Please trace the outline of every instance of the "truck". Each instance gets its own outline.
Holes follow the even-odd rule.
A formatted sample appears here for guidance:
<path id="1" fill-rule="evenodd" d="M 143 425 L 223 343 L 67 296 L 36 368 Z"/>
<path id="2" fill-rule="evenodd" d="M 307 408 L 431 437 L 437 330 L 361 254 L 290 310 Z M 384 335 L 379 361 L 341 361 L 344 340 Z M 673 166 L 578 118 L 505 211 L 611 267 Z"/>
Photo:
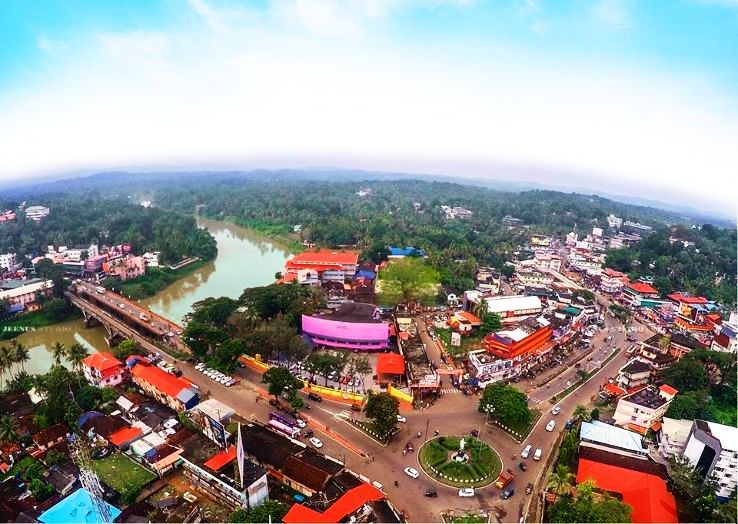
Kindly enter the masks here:
<path id="1" fill-rule="evenodd" d="M 139 316 L 140 319 L 146 322 L 150 321 L 150 316 L 144 313 L 140 313 Z"/>
<path id="2" fill-rule="evenodd" d="M 502 472 L 495 482 L 495 486 L 500 489 L 502 489 L 509 485 L 514 479 L 515 475 L 513 471 L 509 469 L 505 470 L 507 471 Z"/>

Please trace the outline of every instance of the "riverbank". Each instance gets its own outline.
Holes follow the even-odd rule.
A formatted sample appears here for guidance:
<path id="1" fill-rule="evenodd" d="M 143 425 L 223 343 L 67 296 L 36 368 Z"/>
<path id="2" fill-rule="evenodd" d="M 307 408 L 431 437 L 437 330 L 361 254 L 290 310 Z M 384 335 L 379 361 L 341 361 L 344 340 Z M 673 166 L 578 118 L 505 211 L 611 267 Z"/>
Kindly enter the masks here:
<path id="1" fill-rule="evenodd" d="M 24 333 L 33 331 L 59 323 L 83 317 L 81 312 L 75 308 L 69 308 L 69 310 L 60 315 L 58 312 L 53 312 L 43 308 L 32 312 L 14 316 L 7 320 L 0 322 L 0 340 L 10 340 Z"/>
<path id="2" fill-rule="evenodd" d="M 256 220 L 244 220 L 229 216 L 223 220 L 232 223 L 240 227 L 248 229 L 265 236 L 282 244 L 286 247 L 294 254 L 300 253 L 305 250 L 299 235 L 292 230 L 292 226 L 285 224 L 269 224 Z"/>
<path id="3" fill-rule="evenodd" d="M 205 260 L 198 260 L 178 269 L 172 269 L 164 267 L 151 267 L 147 269 L 146 274 L 140 277 L 121 282 L 113 279 L 106 279 L 101 282 L 105 288 L 135 300 L 151 297 L 162 291 L 178 280 L 187 276 L 197 270 L 203 267 L 211 261 Z"/>

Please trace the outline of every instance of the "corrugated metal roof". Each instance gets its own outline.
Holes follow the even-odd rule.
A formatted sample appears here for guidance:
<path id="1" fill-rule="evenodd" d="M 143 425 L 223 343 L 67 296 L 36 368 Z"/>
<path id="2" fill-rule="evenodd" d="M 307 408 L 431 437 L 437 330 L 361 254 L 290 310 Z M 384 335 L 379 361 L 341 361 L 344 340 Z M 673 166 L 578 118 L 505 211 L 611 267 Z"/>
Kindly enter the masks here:
<path id="1" fill-rule="evenodd" d="M 580 439 L 596 443 L 599 443 L 625 450 L 641 453 L 647 453 L 647 449 L 643 447 L 640 434 L 597 421 L 592 422 L 583 422 L 580 431 Z"/>

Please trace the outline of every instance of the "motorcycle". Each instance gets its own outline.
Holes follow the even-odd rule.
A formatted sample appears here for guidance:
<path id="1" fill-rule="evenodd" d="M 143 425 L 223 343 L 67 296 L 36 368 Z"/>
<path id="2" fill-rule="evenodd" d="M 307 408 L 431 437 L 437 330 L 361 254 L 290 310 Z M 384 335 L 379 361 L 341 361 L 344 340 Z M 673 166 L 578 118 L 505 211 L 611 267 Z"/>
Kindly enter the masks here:
<path id="1" fill-rule="evenodd" d="M 394 486 L 397 487 L 399 487 L 399 485 L 398 481 L 395 480 L 394 482 Z"/>
<path id="2" fill-rule="evenodd" d="M 419 431 L 416 436 L 418 438 L 420 438 L 422 436 L 422 432 Z"/>

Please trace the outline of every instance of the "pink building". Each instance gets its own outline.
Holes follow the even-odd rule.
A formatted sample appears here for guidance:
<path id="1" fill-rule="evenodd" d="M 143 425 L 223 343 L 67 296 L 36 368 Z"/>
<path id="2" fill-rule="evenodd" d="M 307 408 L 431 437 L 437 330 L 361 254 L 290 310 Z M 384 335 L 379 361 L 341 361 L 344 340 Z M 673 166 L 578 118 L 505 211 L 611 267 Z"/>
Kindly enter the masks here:
<path id="1" fill-rule="evenodd" d="M 119 279 L 123 281 L 141 276 L 145 274 L 145 270 L 146 264 L 144 258 L 139 256 L 133 256 L 129 254 L 124 257 L 107 262 L 103 264 L 103 268 L 109 276 Z"/>
<path id="2" fill-rule="evenodd" d="M 356 350 L 380 350 L 388 347 L 389 331 L 389 323 L 376 319 L 376 307 L 371 304 L 348 302 L 341 305 L 339 309 L 331 314 L 310 316 L 302 315 L 302 333 L 310 338 L 315 345 Z"/>

